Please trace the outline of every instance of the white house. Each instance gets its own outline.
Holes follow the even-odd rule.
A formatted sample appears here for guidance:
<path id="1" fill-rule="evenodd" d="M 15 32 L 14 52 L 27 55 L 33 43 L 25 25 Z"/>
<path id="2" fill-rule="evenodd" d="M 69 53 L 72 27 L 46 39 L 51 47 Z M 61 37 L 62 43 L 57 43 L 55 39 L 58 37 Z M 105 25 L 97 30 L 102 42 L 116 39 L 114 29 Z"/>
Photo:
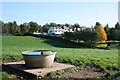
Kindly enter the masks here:
<path id="1" fill-rule="evenodd" d="M 62 35 L 60 34 L 64 33 L 64 29 L 63 29 L 60 27 L 50 27 L 50 30 L 49 28 L 48 33 L 54 34 L 52 33 L 58 34 Z"/>
<path id="2" fill-rule="evenodd" d="M 61 35 L 62 34 L 65 32 L 73 32 L 72 29 L 68 28 L 70 27 L 63 26 L 61 27 L 50 27 L 50 30 L 49 28 L 48 33 L 54 34 L 53 33 Z"/>
<path id="3" fill-rule="evenodd" d="M 79 31 L 82 29 L 78 28 L 75 27 L 74 30 L 74 32 Z"/>
<path id="4" fill-rule="evenodd" d="M 82 30 L 81 28 L 74 28 L 73 30 L 68 27 L 64 26 L 60 27 L 50 27 L 49 31 L 48 29 L 48 34 L 51 33 L 51 34 L 55 33 L 56 35 L 60 35 L 64 33 L 65 32 L 74 32 Z"/>

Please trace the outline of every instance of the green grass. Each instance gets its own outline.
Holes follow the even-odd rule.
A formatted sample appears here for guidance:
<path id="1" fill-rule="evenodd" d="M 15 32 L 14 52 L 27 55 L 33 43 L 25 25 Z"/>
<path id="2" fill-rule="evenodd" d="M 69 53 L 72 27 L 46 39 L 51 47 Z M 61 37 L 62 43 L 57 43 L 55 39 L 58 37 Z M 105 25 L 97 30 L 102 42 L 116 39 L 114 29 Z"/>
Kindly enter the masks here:
<path id="1" fill-rule="evenodd" d="M 31 50 L 52 50 L 57 52 L 56 55 L 55 60 L 62 62 L 75 63 L 79 63 L 83 65 L 83 64 L 88 63 L 92 63 L 92 62 L 97 65 L 103 66 L 107 68 L 108 67 L 109 69 L 109 67 L 113 69 L 114 67 L 117 68 L 118 68 L 118 51 L 119 50 L 115 49 L 108 50 L 100 49 L 84 48 L 80 45 L 74 43 L 70 43 L 70 42 L 55 38 L 46 38 L 42 37 L 36 38 L 38 37 L 24 36 L 3 36 L 2 39 L 2 59 L 8 60 L 9 59 L 23 59 L 23 58 L 21 54 L 21 52 Z"/>
<path id="2" fill-rule="evenodd" d="M 11 78 L 9 77 L 7 72 L 0 72 L 0 80 L 19 80 L 16 78 Z"/>
<path id="3" fill-rule="evenodd" d="M 76 68 L 72 67 L 71 68 L 67 68 L 62 70 L 54 71 L 56 72 L 50 72 L 44 77 L 53 77 L 53 76 L 62 74 L 66 71 L 74 70 L 72 71 L 77 70 Z"/>
<path id="4" fill-rule="evenodd" d="M 5 72 L 0 72 L 0 79 L 4 79 L 2 78 L 7 79 L 9 78 L 9 77 L 7 73 Z"/>

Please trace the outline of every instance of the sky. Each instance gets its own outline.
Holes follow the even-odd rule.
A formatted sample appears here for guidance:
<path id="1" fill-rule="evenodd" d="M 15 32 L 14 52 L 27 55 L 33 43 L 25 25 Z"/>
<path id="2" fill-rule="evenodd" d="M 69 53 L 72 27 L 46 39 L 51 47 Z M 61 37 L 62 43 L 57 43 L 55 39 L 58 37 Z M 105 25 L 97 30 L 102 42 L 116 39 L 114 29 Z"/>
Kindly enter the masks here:
<path id="1" fill-rule="evenodd" d="M 89 27 L 94 26 L 96 22 L 99 22 L 104 26 L 108 23 L 110 27 L 114 27 L 116 23 L 117 21 L 118 23 L 118 2 L 2 2 L 2 21 L 7 22 L 15 21 L 19 24 L 21 24 L 25 22 L 35 21 L 36 22 L 40 25 L 42 25 L 46 23 L 54 22 L 58 24 L 64 24 L 66 23 L 73 24 L 77 23 L 81 25 L 79 26 L 84 26 Z"/>

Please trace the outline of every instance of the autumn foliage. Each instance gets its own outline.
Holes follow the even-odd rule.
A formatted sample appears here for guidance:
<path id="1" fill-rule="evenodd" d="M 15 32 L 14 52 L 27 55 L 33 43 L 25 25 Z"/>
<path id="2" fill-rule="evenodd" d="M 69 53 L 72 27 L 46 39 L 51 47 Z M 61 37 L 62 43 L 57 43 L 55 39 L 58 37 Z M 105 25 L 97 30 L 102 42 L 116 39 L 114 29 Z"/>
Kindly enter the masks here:
<path id="1" fill-rule="evenodd" d="M 104 29 L 101 25 L 96 28 L 96 32 L 97 32 L 99 36 L 99 40 L 101 43 L 105 43 L 107 39 L 107 35 L 104 30 Z"/>

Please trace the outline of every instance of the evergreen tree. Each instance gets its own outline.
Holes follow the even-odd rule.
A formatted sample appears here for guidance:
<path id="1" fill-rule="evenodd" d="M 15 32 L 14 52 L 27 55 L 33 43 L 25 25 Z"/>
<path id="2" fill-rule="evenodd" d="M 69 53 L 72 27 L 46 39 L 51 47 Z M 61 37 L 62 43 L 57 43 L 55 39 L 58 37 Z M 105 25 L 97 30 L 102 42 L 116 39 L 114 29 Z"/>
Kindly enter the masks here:
<path id="1" fill-rule="evenodd" d="M 104 29 L 106 33 L 108 38 L 110 37 L 110 29 L 108 23 L 104 28 Z"/>
<path id="2" fill-rule="evenodd" d="M 120 25 L 118 21 L 116 25 L 115 24 L 115 29 L 120 29 Z"/>
<path id="3" fill-rule="evenodd" d="M 94 28 L 96 29 L 97 27 L 101 25 L 99 22 L 96 22 L 96 24 Z"/>

